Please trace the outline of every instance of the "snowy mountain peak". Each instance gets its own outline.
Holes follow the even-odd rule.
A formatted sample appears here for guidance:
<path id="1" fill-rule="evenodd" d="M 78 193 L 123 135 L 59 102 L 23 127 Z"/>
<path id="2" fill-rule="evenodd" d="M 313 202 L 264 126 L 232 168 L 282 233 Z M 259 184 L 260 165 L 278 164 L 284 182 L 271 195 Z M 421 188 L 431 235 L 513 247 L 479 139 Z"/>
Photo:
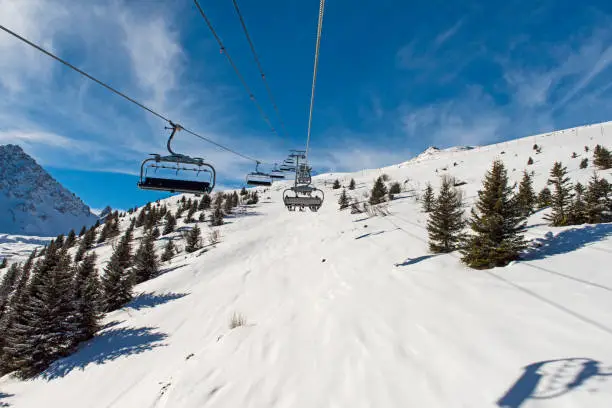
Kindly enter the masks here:
<path id="1" fill-rule="evenodd" d="M 52 177 L 31 157 L 17 144 L 0 145 L 0 213 L 5 214 L 0 220 L 0 231 L 6 233 L 49 236 L 67 232 L 71 229 L 91 224 L 96 221 L 97 217 L 91 213 L 90 208 L 81 201 L 76 195 L 65 188 Z"/>

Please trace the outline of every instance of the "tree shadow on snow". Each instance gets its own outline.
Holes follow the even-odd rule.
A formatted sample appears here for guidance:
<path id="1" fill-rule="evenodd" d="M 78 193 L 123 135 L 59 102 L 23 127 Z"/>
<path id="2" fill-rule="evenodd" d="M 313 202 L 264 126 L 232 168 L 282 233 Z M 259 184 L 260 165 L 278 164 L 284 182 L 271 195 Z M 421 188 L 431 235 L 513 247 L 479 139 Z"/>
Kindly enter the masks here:
<path id="1" fill-rule="evenodd" d="M 382 230 L 384 231 L 380 231 L 371 233 L 367 233 L 363 235 L 356 237 L 355 240 L 357 240 L 371 236 L 380 235 L 387 231 Z"/>
<path id="2" fill-rule="evenodd" d="M 607 376 L 612 376 L 611 368 L 602 369 L 600 362 L 587 358 L 568 358 L 564 359 L 542 361 L 531 364 L 523 368 L 524 372 L 497 402 L 498 406 L 502 408 L 519 408 L 528 400 L 542 400 L 560 397 L 577 388 L 584 386 L 588 382 L 591 387 L 595 385 L 593 380 L 597 378 L 601 382 L 605 381 Z M 598 391 L 593 388 L 588 391 Z"/>
<path id="3" fill-rule="evenodd" d="M 550 256 L 568 253 L 586 246 L 589 244 L 602 240 L 608 237 L 612 236 L 612 224 L 599 224 L 595 225 L 589 225 L 582 227 L 565 230 L 555 235 L 551 232 L 547 233 L 544 238 L 539 238 L 533 241 L 537 247 L 530 250 L 522 256 L 521 260 L 532 260 L 543 259 Z"/>
<path id="4" fill-rule="evenodd" d="M 154 327 L 141 327 L 139 328 L 117 328 L 108 330 L 97 335 L 91 340 L 82 345 L 80 349 L 70 356 L 54 362 L 46 371 L 41 374 L 42 378 L 49 380 L 60 378 L 65 376 L 75 369 L 79 369 L 83 370 L 90 364 L 104 364 L 120 357 L 138 354 L 151 350 L 158 347 L 165 346 L 165 344 L 158 343 L 166 338 L 167 334 L 156 331 Z"/>
<path id="5" fill-rule="evenodd" d="M 0 392 L 0 407 L 8 407 L 11 405 L 3 400 L 14 396 L 14 394 L 10 394 L 2 392 Z"/>
<path id="6" fill-rule="evenodd" d="M 425 255 L 414 258 L 410 258 L 406 259 L 403 263 L 394 264 L 394 266 L 398 267 L 411 265 L 414 264 L 424 261 L 433 257 L 437 256 L 439 254 L 428 254 L 430 255 Z"/>
<path id="7" fill-rule="evenodd" d="M 175 266 L 174 266 L 160 270 L 156 277 L 157 277 L 161 276 L 165 274 L 181 268 L 187 265 L 188 264 L 183 264 Z"/>
<path id="8" fill-rule="evenodd" d="M 132 301 L 125 306 L 135 310 L 140 310 L 146 308 L 152 308 L 157 306 L 168 302 L 174 300 L 179 299 L 188 295 L 187 293 L 174 293 L 170 292 L 159 295 L 152 293 L 143 293 L 138 296 Z"/>

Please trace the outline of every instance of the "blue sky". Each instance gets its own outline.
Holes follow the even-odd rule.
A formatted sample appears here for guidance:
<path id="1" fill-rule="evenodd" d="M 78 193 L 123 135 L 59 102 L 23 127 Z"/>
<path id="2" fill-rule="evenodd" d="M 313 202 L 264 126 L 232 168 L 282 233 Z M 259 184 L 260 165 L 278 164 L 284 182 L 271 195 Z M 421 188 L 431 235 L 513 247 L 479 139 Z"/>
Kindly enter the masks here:
<path id="1" fill-rule="evenodd" d="M 311 144 L 311 161 L 317 172 L 358 170 L 403 162 L 428 147 L 488 143 L 610 119 L 612 112 L 612 5 L 605 1 L 420 1 L 369 1 L 327 0 Z M 49 48 L 80 67 L 189 128 L 244 153 L 268 162 L 281 161 L 287 150 L 305 145 L 318 5 L 318 1 L 243 0 L 239 3 L 288 132 L 280 138 L 272 134 L 248 97 L 191 1 L 113 0 L 78 2 L 71 0 L 0 0 L 0 23 Z M 90 206 L 128 208 L 160 196 L 138 190 L 135 185 L 140 161 L 150 153 L 164 153 L 166 124 L 5 34 L 0 32 L 0 144 L 17 143 Z M 266 113 L 279 127 L 230 0 L 199 1 Z M 208 160 L 218 169 L 220 186 L 239 186 L 253 164 L 185 134 L 179 134 L 176 149 Z"/>

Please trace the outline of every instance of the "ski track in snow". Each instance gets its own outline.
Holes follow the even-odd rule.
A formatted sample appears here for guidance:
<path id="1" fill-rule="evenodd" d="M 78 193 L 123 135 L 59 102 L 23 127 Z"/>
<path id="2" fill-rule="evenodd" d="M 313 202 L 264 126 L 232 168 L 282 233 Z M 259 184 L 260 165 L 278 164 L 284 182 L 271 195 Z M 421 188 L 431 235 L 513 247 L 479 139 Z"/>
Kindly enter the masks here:
<path id="1" fill-rule="evenodd" d="M 443 168 L 468 184 L 462 187 L 470 205 L 492 160 L 498 156 L 506 162 L 511 180 L 519 181 L 523 167 L 536 172 L 534 187 L 540 191 L 555 160 L 563 160 L 573 180 L 588 181 L 593 169 L 582 170 L 577 167 L 584 154 L 583 146 L 608 142 L 598 126 L 526 138 L 503 144 L 472 149 L 429 150 L 414 160 L 390 167 L 347 174 L 328 174 L 315 177 L 315 183 L 325 189 L 326 201 L 319 213 L 285 211 L 281 199 L 284 183 L 275 184 L 248 216 L 231 216 L 221 230 L 221 242 L 201 253 L 179 254 L 162 268 L 168 272 L 135 288 L 142 296 L 126 307 L 107 316 L 102 331 L 75 354 L 55 363 L 44 376 L 24 383 L 6 375 L 0 382 L 0 402 L 16 407 L 60 406 L 65 407 L 352 407 L 611 407 L 612 403 L 612 278 L 606 266 L 612 259 L 612 224 L 555 228 L 543 225 L 541 210 L 530 218 L 527 239 L 544 243 L 508 267 L 479 271 L 462 266 L 458 253 L 438 255 L 428 253 L 425 215 L 410 193 L 402 193 L 389 206 L 390 216 L 374 217 L 337 210 L 340 190 L 331 190 L 331 183 L 337 176 L 345 186 L 353 176 L 359 187 L 348 193 L 360 199 L 382 172 L 420 193 L 428 180 L 436 187 Z M 101 268 L 111 254 L 110 244 L 96 248 Z M 233 313 L 244 315 L 247 324 L 230 330 L 229 323 Z M 165 201 L 174 212 L 178 196 Z M 544 147 L 537 156 L 532 148 L 534 141 Z M 525 166 L 529 155 L 537 162 L 532 166 Z M 606 123 L 605 132 L 612 132 L 612 123 Z M 573 150 L 581 156 L 570 160 Z M 211 227 L 203 226 L 204 237 Z M 610 179 L 611 172 L 600 172 Z"/>

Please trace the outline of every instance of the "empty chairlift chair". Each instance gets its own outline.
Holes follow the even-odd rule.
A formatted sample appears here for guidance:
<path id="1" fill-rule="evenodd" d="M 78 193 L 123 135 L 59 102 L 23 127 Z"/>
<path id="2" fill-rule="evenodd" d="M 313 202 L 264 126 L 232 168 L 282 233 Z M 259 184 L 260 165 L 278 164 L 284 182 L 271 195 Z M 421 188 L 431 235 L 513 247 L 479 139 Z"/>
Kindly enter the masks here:
<path id="1" fill-rule="evenodd" d="M 190 193 L 198 195 L 211 192 L 215 186 L 216 174 L 214 167 L 206 162 L 201 158 L 196 158 L 185 155 L 175 153 L 171 147 L 171 142 L 176 132 L 181 129 L 180 125 L 171 123 L 172 132 L 167 143 L 167 148 L 170 153 L 168 156 L 162 156 L 158 154 L 152 154 L 153 157 L 144 160 L 141 165 L 140 176 L 137 186 L 143 190 L 164 191 L 174 193 Z"/>
<path id="2" fill-rule="evenodd" d="M 312 181 L 311 174 L 311 168 L 305 163 L 300 163 L 298 162 L 294 186 L 288 189 L 283 192 L 283 202 L 289 211 L 293 211 L 297 208 L 302 210 L 307 208 L 314 212 L 318 211 L 322 206 L 324 199 L 324 195 L 323 191 L 310 185 Z"/>
<path id="3" fill-rule="evenodd" d="M 260 162 L 256 162 L 256 168 L 255 172 L 249 173 L 246 178 L 247 185 L 258 186 L 272 186 L 272 179 L 269 174 L 261 172 L 258 169 Z"/>

